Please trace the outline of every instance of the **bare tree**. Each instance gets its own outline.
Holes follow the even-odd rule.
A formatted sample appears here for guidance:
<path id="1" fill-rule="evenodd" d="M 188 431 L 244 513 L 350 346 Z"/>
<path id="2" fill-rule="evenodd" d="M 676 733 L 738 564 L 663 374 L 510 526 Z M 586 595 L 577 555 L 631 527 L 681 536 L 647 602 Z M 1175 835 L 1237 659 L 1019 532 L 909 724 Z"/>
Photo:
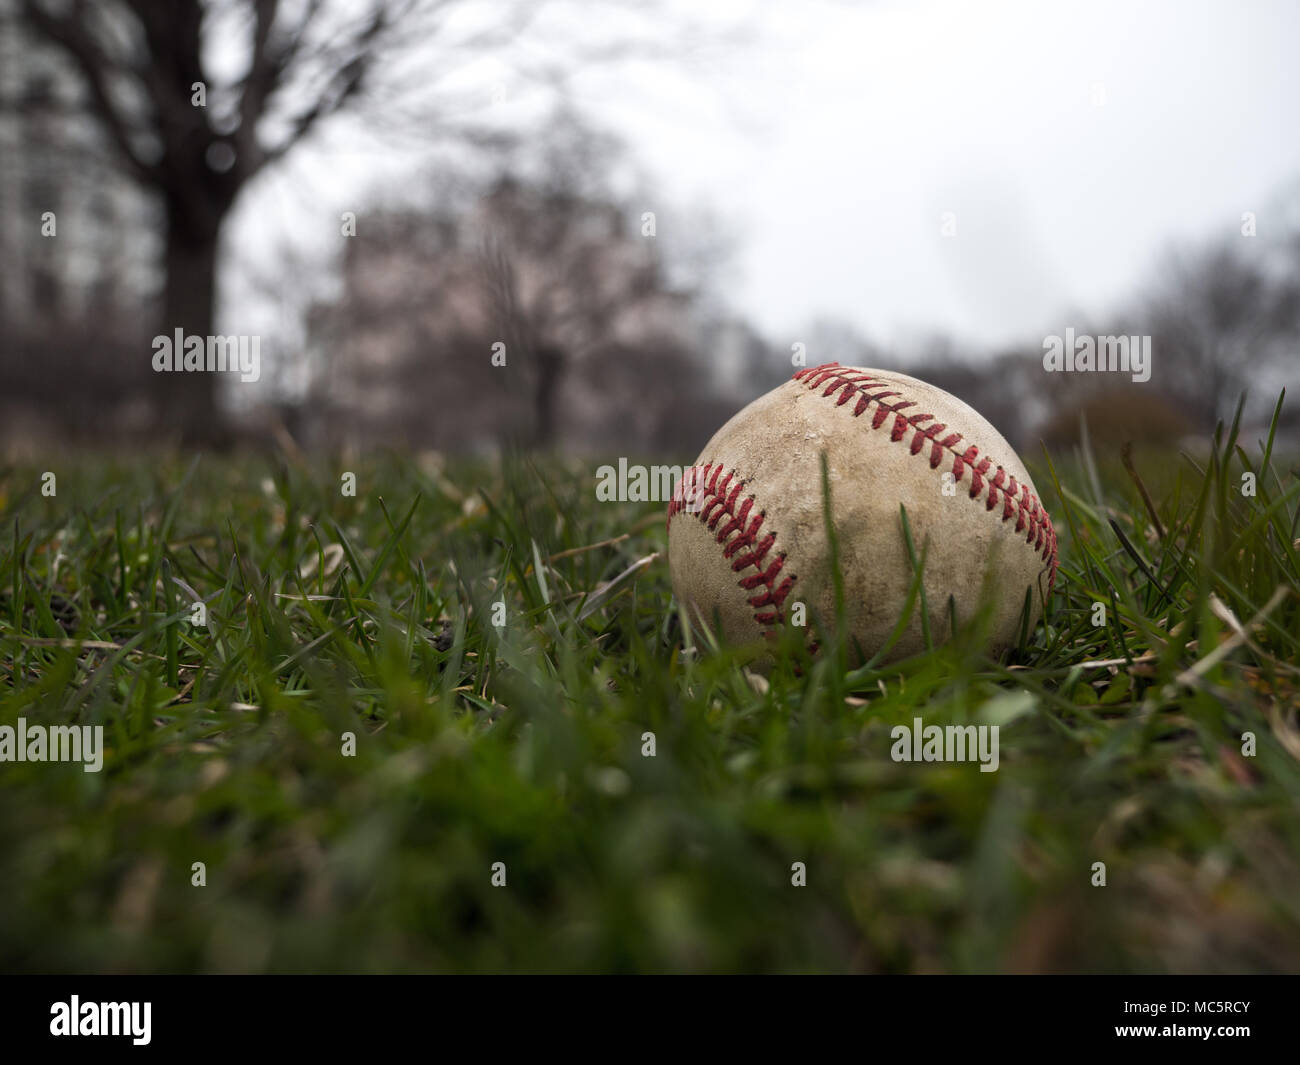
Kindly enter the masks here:
<path id="1" fill-rule="evenodd" d="M 422 446 L 474 450 L 496 446 L 663 446 L 676 438 L 676 430 L 719 416 L 708 374 L 700 372 L 704 345 L 725 346 L 701 328 L 697 293 L 670 283 L 656 240 L 642 231 L 642 216 L 653 197 L 612 192 L 606 179 L 609 142 L 573 126 L 572 114 L 540 128 L 544 159 L 512 163 L 492 175 L 483 175 L 448 197 L 444 181 L 429 206 L 369 215 L 364 239 L 347 242 L 340 295 L 314 311 L 310 341 L 322 369 L 310 405 L 315 413 L 330 411 L 328 431 Z"/>
<path id="2" fill-rule="evenodd" d="M 205 336 L 213 332 L 219 238 L 237 198 L 250 181 L 333 117 L 384 95 L 394 100 L 409 69 L 397 61 L 402 55 L 453 36 L 446 26 L 457 0 L 371 0 L 361 4 L 330 0 L 211 0 L 201 3 L 179 0 L 12 0 L 19 24 L 33 39 L 67 56 L 84 82 L 87 107 L 113 149 L 117 164 L 140 186 L 159 199 L 163 214 L 165 283 L 161 304 L 161 328 Z M 167 426 L 194 443 L 210 442 L 222 434 L 214 378 L 204 374 L 158 374 L 154 398 Z M 528 21 L 528 7 L 506 4 L 489 28 L 454 35 L 465 61 L 506 45 Z M 212 46 L 216 40 L 242 51 L 242 71 L 229 78 L 218 66 L 231 58 Z M 453 64 L 435 51 L 428 59 L 440 76 Z M 453 112 L 439 129 L 443 134 L 457 129 Z"/>
<path id="3" fill-rule="evenodd" d="M 1170 253 L 1160 285 L 1138 311 L 1139 320 L 1152 335 L 1154 368 L 1161 390 L 1176 398 L 1196 424 L 1213 425 L 1216 418 L 1226 415 L 1249 380 L 1281 358 L 1294 360 L 1296 335 L 1300 325 L 1300 291 L 1294 258 L 1287 269 L 1278 270 L 1263 258 L 1245 254 L 1238 238 L 1234 243 L 1222 242 L 1199 251 Z"/>
<path id="4" fill-rule="evenodd" d="M 569 114 L 561 114 L 545 135 L 549 150 L 542 175 L 534 181 L 504 175 L 484 199 L 481 228 L 481 269 L 495 318 L 509 346 L 524 358 L 531 374 L 534 425 L 533 444 L 544 448 L 554 444 L 557 433 L 556 401 L 564 375 L 592 358 L 597 351 L 617 348 L 619 328 L 631 328 L 643 336 L 669 317 L 674 301 L 688 294 L 672 292 L 654 241 L 636 231 L 631 206 L 618 203 L 593 175 L 606 175 L 620 148 Z"/>

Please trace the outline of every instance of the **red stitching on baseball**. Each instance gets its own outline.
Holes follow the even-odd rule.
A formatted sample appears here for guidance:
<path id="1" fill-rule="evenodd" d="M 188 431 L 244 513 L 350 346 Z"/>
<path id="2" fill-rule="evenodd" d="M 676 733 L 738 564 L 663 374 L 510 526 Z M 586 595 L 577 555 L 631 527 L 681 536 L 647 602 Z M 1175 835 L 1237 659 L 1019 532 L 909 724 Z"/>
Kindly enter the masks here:
<path id="1" fill-rule="evenodd" d="M 945 452 L 952 455 L 952 473 L 955 482 L 960 483 L 969 468 L 971 474 L 970 499 L 976 499 L 987 485 L 986 510 L 992 512 L 1002 497 L 1001 521 L 1017 520 L 1013 531 L 1025 534 L 1025 539 L 1050 566 L 1048 595 L 1054 586 L 1058 563 L 1057 538 L 1049 515 L 1027 486 L 1020 484 L 1000 466 L 990 479 L 987 474 L 994 463 L 971 446 L 960 452 L 956 448 L 962 437 L 960 433 L 952 433 L 940 440 L 937 436 L 948 428 L 941 423 L 923 429 L 922 424 L 933 419 L 934 415 L 922 413 L 906 415 L 904 411 L 917 405 L 914 401 L 897 400 L 892 403 L 886 401 L 902 394 L 896 391 L 880 391 L 870 394 L 867 385 L 874 389 L 886 384 L 869 375 L 834 362 L 799 370 L 792 376 L 814 391 L 825 386 L 821 393 L 825 398 L 840 391 L 836 406 L 843 406 L 855 393 L 859 397 L 852 411 L 853 417 L 861 417 L 873 403 L 877 405 L 870 422 L 872 430 L 879 430 L 894 415 L 890 433 L 890 442 L 902 442 L 909 428 L 914 432 L 909 447 L 912 455 L 921 454 L 928 440 L 931 445 L 928 460 L 932 470 L 941 464 Z"/>
<path id="2" fill-rule="evenodd" d="M 776 534 L 770 530 L 758 540 L 766 514 L 761 510 L 751 518 L 754 502 L 752 493 L 737 505 L 746 483 L 732 470 L 718 483 L 722 467 L 710 463 L 688 468 L 676 487 L 668 508 L 668 527 L 679 512 L 693 512 L 723 546 L 723 557 L 732 560 L 732 570 L 737 573 L 750 569 L 757 571 L 738 579 L 738 586 L 755 594 L 747 597 L 757 623 L 769 627 L 780 623 L 782 607 L 796 580 L 794 575 L 781 576 L 786 556 L 782 552 L 769 562 L 766 557 L 776 543 Z M 722 517 L 730 518 L 724 525 Z"/>

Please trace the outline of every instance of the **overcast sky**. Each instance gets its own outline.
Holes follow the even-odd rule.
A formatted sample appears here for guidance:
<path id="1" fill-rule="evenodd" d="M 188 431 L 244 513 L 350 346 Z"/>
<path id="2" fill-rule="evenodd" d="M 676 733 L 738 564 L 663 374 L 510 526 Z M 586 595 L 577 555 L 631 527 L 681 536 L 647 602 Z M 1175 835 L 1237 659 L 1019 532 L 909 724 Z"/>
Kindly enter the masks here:
<path id="1" fill-rule="evenodd" d="M 1283 190 L 1300 179 L 1300 3 L 1289 0 L 1019 2 L 737 3 L 717 4 L 724 20 L 747 14 L 755 40 L 684 62 L 672 73 L 637 62 L 577 78 L 575 101 L 625 138 L 668 202 L 717 211 L 738 239 L 733 268 L 722 281 L 725 298 L 777 342 L 800 337 L 818 315 L 846 319 L 881 344 L 907 343 L 930 333 L 947 332 L 976 348 L 1055 332 L 1119 306 L 1151 278 L 1169 244 L 1240 231 L 1242 211 L 1258 211 L 1261 238 L 1268 237 Z M 387 172 L 399 178 L 406 158 L 340 158 L 336 145 L 311 147 L 255 190 L 241 214 L 239 232 L 265 234 L 289 217 L 307 182 L 319 197 L 343 202 Z M 957 234 L 942 236 L 943 212 L 953 212 Z M 600 34 L 599 5 L 585 21 L 586 32 Z"/>

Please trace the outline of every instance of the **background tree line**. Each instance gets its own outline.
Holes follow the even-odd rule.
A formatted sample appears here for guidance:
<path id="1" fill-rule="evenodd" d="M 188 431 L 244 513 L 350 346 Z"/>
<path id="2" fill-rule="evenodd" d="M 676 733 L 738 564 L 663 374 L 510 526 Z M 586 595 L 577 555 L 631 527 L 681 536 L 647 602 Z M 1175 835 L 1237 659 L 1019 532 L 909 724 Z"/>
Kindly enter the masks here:
<path id="1" fill-rule="evenodd" d="M 1153 336 L 1154 377 L 1144 385 L 1116 375 L 1044 374 L 1040 337 L 1000 352 L 979 352 L 948 336 L 885 351 L 840 320 L 814 321 L 800 337 L 766 337 L 727 308 L 719 280 L 730 239 L 696 220 L 665 214 L 653 189 L 619 189 L 609 176 L 627 162 L 628 150 L 561 100 L 522 138 L 467 120 L 454 97 L 422 97 L 416 109 L 401 108 L 403 59 L 486 56 L 507 47 L 527 24 L 526 12 L 466 38 L 449 34 L 438 4 L 406 0 L 362 4 L 233 0 L 184 5 L 161 0 L 1 0 L 0 16 L 0 433 L 10 448 L 45 441 L 217 444 L 268 441 L 282 430 L 305 447 L 382 444 L 472 451 L 511 446 L 692 451 L 738 404 L 789 376 L 791 344 L 803 343 L 809 359 L 894 367 L 926 378 L 967 399 L 1017 443 L 1069 444 L 1085 416 L 1095 438 L 1173 440 L 1210 427 L 1252 383 L 1261 401 L 1299 375 L 1300 225 L 1268 239 L 1234 235 L 1172 251 L 1144 290 L 1106 320 L 1061 320 L 1078 332 Z M 250 403 L 232 404 L 214 376 L 151 373 L 149 338 L 158 333 L 215 334 L 226 225 L 244 189 L 324 125 L 353 112 L 411 137 L 454 141 L 473 176 L 428 175 L 456 193 L 418 203 L 381 195 L 358 211 L 354 236 L 341 239 L 333 261 L 296 261 L 277 271 L 274 249 L 237 249 L 265 266 L 271 288 L 296 319 L 273 356 L 300 366 L 301 388 L 277 389 L 275 373 Z M 238 44 L 239 62 L 218 67 L 204 41 L 215 32 Z M 1299 184 L 1278 196 L 1287 218 L 1300 218 Z M 333 295 L 321 299 L 307 274 L 336 277 Z"/>

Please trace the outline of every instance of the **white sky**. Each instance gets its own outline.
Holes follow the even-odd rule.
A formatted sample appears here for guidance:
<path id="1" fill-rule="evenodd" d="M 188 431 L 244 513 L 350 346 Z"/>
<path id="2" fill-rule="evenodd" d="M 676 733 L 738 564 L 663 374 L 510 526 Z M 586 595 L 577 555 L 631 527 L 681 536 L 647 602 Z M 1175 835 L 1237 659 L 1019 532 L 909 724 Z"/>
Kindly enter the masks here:
<path id="1" fill-rule="evenodd" d="M 1169 244 L 1239 231 L 1241 212 L 1255 210 L 1265 239 L 1283 188 L 1300 180 L 1300 4 L 1292 0 L 1017 2 L 734 3 L 709 5 L 728 18 L 747 13 L 756 41 L 682 60 L 674 71 L 636 62 L 576 78 L 576 102 L 624 137 L 669 204 L 718 212 L 738 239 L 735 259 L 721 289 L 727 302 L 779 343 L 799 338 L 818 315 L 846 319 L 872 339 L 889 345 L 944 331 L 975 347 L 1032 339 L 1119 307 L 1151 278 Z M 240 231 L 265 235 L 307 203 L 332 208 L 389 178 L 400 185 L 406 155 L 340 157 L 306 145 L 301 156 L 261 183 L 240 213 Z M 944 210 L 956 215 L 956 237 L 939 234 Z M 600 37 L 599 4 L 585 25 Z"/>

